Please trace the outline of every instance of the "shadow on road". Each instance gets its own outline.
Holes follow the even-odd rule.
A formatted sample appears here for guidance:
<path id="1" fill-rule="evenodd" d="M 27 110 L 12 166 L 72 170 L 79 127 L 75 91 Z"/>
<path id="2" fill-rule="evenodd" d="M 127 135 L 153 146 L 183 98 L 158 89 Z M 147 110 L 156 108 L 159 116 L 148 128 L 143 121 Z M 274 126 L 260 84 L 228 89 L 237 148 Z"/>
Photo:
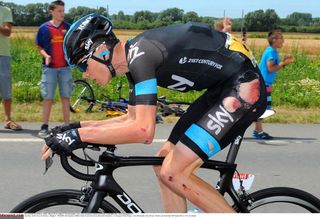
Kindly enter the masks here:
<path id="1" fill-rule="evenodd" d="M 29 129 L 24 129 L 19 131 L 15 131 L 7 129 L 0 129 L 0 134 L 11 135 L 17 136 L 24 135 L 24 136 L 31 135 L 29 136 L 40 138 L 38 135 L 39 130 Z"/>

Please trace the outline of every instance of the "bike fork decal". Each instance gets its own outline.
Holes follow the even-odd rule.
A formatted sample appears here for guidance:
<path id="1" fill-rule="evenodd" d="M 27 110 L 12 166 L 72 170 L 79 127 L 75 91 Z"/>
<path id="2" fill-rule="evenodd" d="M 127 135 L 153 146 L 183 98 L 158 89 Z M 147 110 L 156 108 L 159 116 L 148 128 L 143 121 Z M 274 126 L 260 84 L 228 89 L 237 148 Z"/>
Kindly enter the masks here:
<path id="1" fill-rule="evenodd" d="M 129 197 L 128 195 L 123 192 L 122 194 L 117 195 L 117 198 L 133 213 L 143 213 L 143 211 L 134 203 L 132 201 Z"/>

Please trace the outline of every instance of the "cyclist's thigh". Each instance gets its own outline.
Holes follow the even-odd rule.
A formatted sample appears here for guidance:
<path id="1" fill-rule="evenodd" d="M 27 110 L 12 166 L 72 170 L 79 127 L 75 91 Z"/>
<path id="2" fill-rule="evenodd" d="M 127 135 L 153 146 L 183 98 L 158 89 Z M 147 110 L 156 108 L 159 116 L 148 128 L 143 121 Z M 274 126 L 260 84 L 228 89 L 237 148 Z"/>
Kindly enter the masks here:
<path id="1" fill-rule="evenodd" d="M 168 141 L 169 141 L 175 145 L 180 139 L 188 128 L 194 123 L 198 121 L 206 112 L 210 106 L 210 103 L 206 100 L 208 100 L 208 91 L 207 91 L 202 95 L 190 105 L 186 112 L 182 115 L 175 125 L 168 139 Z M 221 88 L 217 88 L 215 91 L 216 93 L 214 96 L 214 92 L 210 92 L 210 99 L 217 99 L 214 101 L 218 101 Z"/>
<path id="2" fill-rule="evenodd" d="M 221 84 L 219 88 L 208 89 L 203 96 L 198 99 L 202 100 L 196 103 L 198 107 L 194 107 L 190 110 L 192 111 L 196 110 L 196 112 L 190 112 L 190 115 L 195 115 L 201 111 L 200 115 L 193 117 L 191 122 L 186 118 L 184 118 L 187 122 L 185 126 L 180 124 L 179 132 L 180 136 L 179 140 L 185 145 L 195 152 L 198 156 L 205 160 L 217 153 L 231 142 L 239 133 L 244 131 L 250 124 L 262 114 L 266 107 L 265 90 L 263 80 L 259 72 L 245 70 L 237 74 L 224 83 Z"/>
<path id="3" fill-rule="evenodd" d="M 0 84 L 0 94 L 2 99 L 6 100 L 11 99 L 12 95 L 12 91 L 11 74 L 11 57 L 7 56 L 0 56 L 0 79 L 1 77 Z"/>
<path id="4" fill-rule="evenodd" d="M 57 69 L 53 68 L 43 67 L 42 77 L 41 82 L 41 94 L 43 98 L 44 99 L 48 100 L 52 100 L 54 97 L 58 79 L 57 78 L 58 73 Z"/>
<path id="5" fill-rule="evenodd" d="M 59 71 L 58 75 L 59 85 L 59 92 L 61 97 L 65 97 L 68 98 L 72 95 L 73 85 L 73 81 L 71 69 L 68 67 L 64 67 L 66 68 L 60 68 Z"/>

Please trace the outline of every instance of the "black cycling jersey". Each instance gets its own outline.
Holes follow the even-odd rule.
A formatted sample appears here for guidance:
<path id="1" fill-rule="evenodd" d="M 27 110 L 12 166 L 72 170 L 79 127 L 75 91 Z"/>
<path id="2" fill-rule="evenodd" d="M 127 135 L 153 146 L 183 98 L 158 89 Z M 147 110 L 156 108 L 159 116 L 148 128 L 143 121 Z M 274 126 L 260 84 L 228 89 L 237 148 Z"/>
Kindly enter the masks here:
<path id="1" fill-rule="evenodd" d="M 191 90 L 201 90 L 214 87 L 226 80 L 240 70 L 244 64 L 251 61 L 255 64 L 253 58 L 248 49 L 229 34 L 218 32 L 214 30 L 207 24 L 202 23 L 188 22 L 189 23 L 168 26 L 146 31 L 136 37 L 132 40 L 127 42 L 126 49 L 128 63 L 130 72 L 127 75 L 130 85 L 130 105 L 143 104 L 156 105 L 157 86 L 172 89 L 183 92 Z"/>
<path id="2" fill-rule="evenodd" d="M 207 24 L 190 22 L 186 24 L 173 25 L 156 29 L 149 30 L 141 34 L 126 44 L 126 52 L 129 69 L 127 76 L 130 86 L 129 105 L 156 105 L 157 99 L 157 86 L 184 92 L 192 90 L 206 90 L 188 109 L 175 125 L 168 139 L 173 144 L 180 142 L 188 147 L 204 160 L 216 154 L 234 140 L 237 135 L 242 132 L 265 111 L 266 103 L 266 98 L 264 82 L 251 52 L 240 41 L 228 34 L 215 31 Z"/>

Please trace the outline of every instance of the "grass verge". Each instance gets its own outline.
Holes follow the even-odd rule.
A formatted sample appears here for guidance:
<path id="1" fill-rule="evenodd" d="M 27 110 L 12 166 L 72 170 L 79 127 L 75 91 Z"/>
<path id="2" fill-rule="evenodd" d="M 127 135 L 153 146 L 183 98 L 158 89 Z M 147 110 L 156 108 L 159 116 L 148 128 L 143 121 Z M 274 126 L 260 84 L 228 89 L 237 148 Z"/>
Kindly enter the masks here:
<path id="1" fill-rule="evenodd" d="M 320 113 L 319 108 L 303 108 L 287 107 L 281 106 L 283 107 L 276 107 L 275 109 L 277 113 L 273 116 L 264 120 L 264 123 L 283 123 L 288 124 L 292 123 L 307 124 L 320 124 Z M 15 121 L 37 122 L 41 122 L 42 118 L 42 104 L 38 102 L 39 103 L 33 103 L 13 104 L 13 109 L 12 116 Z M 104 112 L 95 111 L 91 113 L 79 113 L 77 114 L 71 113 L 71 121 L 86 120 L 102 120 L 107 118 Z M 50 122 L 63 122 L 63 118 L 60 103 L 56 102 L 53 106 L 50 119 Z M 179 118 L 169 116 L 164 118 L 166 123 L 172 123 L 176 122 Z M 3 110 L 0 110 L 0 114 L 1 118 L 4 118 L 4 114 Z"/>

